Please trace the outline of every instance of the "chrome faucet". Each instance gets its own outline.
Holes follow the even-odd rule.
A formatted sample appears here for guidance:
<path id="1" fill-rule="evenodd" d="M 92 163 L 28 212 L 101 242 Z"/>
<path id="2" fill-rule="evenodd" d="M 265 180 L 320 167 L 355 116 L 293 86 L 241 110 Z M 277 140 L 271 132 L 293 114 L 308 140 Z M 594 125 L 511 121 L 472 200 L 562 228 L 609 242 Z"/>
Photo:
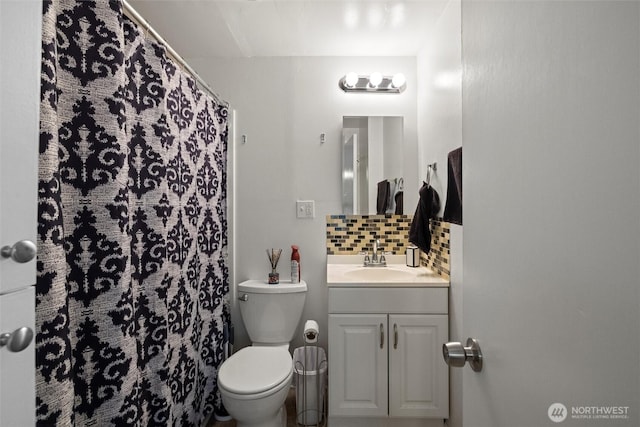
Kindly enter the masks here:
<path id="1" fill-rule="evenodd" d="M 379 243 L 380 243 L 378 239 L 375 239 L 373 242 L 373 251 L 371 263 L 378 263 L 378 256 L 377 251 L 378 253 L 378 247 Z"/>
<path id="2" fill-rule="evenodd" d="M 386 260 L 383 252 L 381 250 L 381 255 L 378 257 L 378 253 L 380 242 L 378 239 L 374 239 L 373 244 L 373 253 L 370 259 L 367 253 L 364 259 L 364 266 L 376 267 L 377 266 L 386 266 Z"/>

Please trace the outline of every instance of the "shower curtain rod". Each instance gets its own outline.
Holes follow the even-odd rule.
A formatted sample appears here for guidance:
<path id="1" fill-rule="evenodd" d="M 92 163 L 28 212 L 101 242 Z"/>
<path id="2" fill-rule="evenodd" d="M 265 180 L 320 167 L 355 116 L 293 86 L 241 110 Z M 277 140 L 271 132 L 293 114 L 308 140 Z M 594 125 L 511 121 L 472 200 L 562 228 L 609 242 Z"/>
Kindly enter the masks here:
<path id="1" fill-rule="evenodd" d="M 144 27 L 146 31 L 152 35 L 156 40 L 156 41 L 164 46 L 169 54 L 189 73 L 191 74 L 202 87 L 205 90 L 219 103 L 223 104 L 224 106 L 228 107 L 229 103 L 223 99 L 211 89 L 208 85 L 198 74 L 164 39 L 126 0 L 122 0 L 125 12 L 140 25 Z"/>

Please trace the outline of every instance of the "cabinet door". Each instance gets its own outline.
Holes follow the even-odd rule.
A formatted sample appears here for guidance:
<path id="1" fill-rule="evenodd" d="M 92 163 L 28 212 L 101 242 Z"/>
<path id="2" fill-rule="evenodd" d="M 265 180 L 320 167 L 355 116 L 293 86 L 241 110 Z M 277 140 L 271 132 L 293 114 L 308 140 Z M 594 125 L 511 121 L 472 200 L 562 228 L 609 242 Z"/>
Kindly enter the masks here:
<path id="1" fill-rule="evenodd" d="M 442 357 L 441 346 L 448 340 L 448 315 L 389 315 L 390 338 L 389 359 L 389 395 L 390 417 L 415 417 L 448 418 L 448 368 Z"/>
<path id="2" fill-rule="evenodd" d="M 0 348 L 0 426 L 35 426 L 35 345 L 33 339 L 27 348 L 19 352 L 10 352 L 7 347 Z M 0 296 L 0 333 L 10 333 L 25 326 L 35 329 L 35 287 L 31 286 L 19 291 Z"/>
<path id="3" fill-rule="evenodd" d="M 42 1 L 0 1 L 0 247 L 11 246 L 22 240 L 36 242 L 37 230 L 39 122 Z M 6 347 L 0 348 L 0 426 L 34 426 L 36 422 L 35 363 L 35 345 L 33 341 L 21 352 L 12 352 Z M 26 326 L 35 331 L 35 299 L 36 259 L 21 264 L 9 258 L 0 257 L 0 334 L 9 333 Z"/>
<path id="4" fill-rule="evenodd" d="M 387 369 L 388 363 L 387 334 L 387 316 L 383 314 L 366 315 L 356 314 L 331 314 L 329 318 L 329 358 L 331 365 L 329 372 L 329 416 L 388 416 L 388 382 Z"/>

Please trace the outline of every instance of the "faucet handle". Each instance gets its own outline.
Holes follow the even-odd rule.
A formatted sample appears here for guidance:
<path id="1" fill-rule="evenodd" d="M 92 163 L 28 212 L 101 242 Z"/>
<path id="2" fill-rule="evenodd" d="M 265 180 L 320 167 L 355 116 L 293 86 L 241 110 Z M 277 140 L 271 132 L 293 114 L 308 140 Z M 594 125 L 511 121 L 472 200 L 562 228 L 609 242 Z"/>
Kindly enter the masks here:
<path id="1" fill-rule="evenodd" d="M 371 261 L 370 257 L 368 253 L 365 253 L 364 260 L 364 264 L 365 266 L 371 263 Z"/>

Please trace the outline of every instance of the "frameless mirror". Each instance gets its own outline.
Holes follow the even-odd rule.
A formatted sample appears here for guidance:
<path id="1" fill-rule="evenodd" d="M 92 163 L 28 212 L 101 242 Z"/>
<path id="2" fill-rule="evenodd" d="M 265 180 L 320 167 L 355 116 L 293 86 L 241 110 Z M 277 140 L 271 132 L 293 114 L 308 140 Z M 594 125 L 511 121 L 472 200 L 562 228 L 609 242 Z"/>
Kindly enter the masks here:
<path id="1" fill-rule="evenodd" d="M 344 214 L 403 213 L 403 117 L 393 116 L 344 116 L 342 134 L 342 205 Z"/>

